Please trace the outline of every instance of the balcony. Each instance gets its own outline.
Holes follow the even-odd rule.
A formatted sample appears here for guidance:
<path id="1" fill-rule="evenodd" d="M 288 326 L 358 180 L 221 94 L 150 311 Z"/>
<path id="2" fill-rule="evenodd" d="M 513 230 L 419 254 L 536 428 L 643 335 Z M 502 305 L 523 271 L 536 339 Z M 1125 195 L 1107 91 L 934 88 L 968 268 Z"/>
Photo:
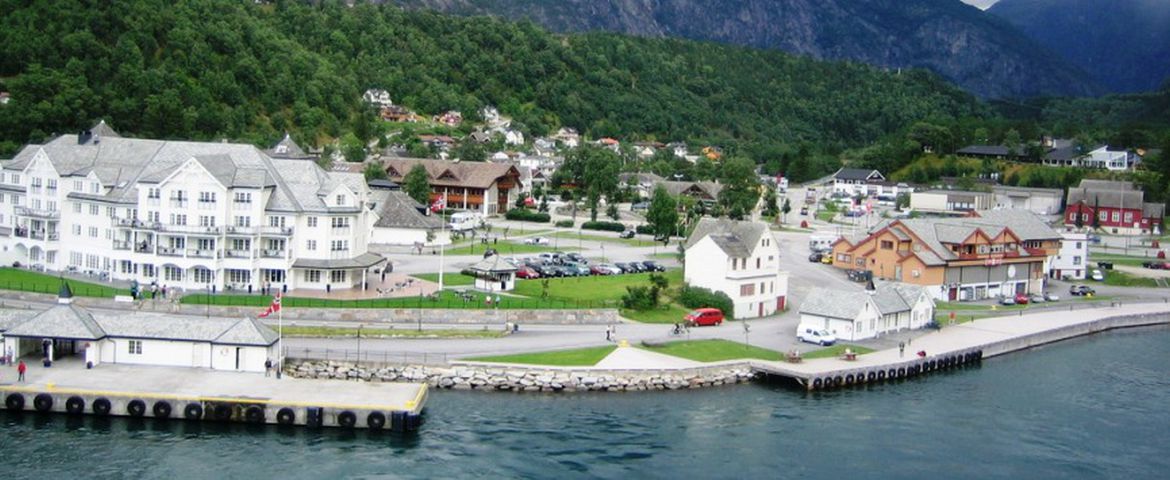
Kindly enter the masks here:
<path id="1" fill-rule="evenodd" d="M 127 241 L 122 241 L 114 240 L 113 243 L 113 249 L 116 250 L 128 251 L 132 249 L 133 245 L 133 242 Z"/>
<path id="2" fill-rule="evenodd" d="M 286 256 L 287 250 L 281 250 L 265 249 L 261 251 L 261 257 L 266 258 L 285 258 Z"/>
<path id="3" fill-rule="evenodd" d="M 352 257 L 350 250 L 336 250 L 331 252 L 330 259 L 337 260 L 341 260 L 348 259 Z"/>
<path id="4" fill-rule="evenodd" d="M 157 250 L 157 255 L 161 256 L 182 257 L 184 254 L 184 249 L 178 248 L 172 248 L 162 247 Z"/>
<path id="5" fill-rule="evenodd" d="M 263 235 L 267 235 L 290 236 L 293 234 L 293 227 L 265 226 L 263 227 L 259 227 L 259 232 Z"/>
<path id="6" fill-rule="evenodd" d="M 246 259 L 251 258 L 256 255 L 254 250 L 249 250 L 246 249 L 242 250 L 225 250 L 225 258 L 241 258 Z"/>
<path id="7" fill-rule="evenodd" d="M 30 208 L 28 207 L 17 206 L 14 213 L 18 216 L 46 219 L 50 219 L 55 220 L 60 218 L 60 211 L 51 210 Z"/>
<path id="8" fill-rule="evenodd" d="M 200 226 L 178 225 L 163 224 L 160 229 L 165 232 L 172 233 L 178 233 L 202 235 L 219 235 L 223 231 L 223 227 L 211 226 Z"/>
<path id="9" fill-rule="evenodd" d="M 186 249 L 186 256 L 190 258 L 223 258 L 220 252 L 213 249 Z"/>
<path id="10" fill-rule="evenodd" d="M 169 200 L 169 204 L 171 208 L 185 208 L 188 206 L 189 202 L 188 198 L 178 197 L 171 197 Z"/>

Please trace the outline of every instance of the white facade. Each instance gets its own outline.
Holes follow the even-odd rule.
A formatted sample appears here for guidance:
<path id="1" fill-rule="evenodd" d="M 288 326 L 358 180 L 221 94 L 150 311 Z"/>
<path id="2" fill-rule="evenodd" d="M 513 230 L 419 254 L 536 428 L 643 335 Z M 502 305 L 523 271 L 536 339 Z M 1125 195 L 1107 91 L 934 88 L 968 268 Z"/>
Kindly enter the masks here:
<path id="1" fill-rule="evenodd" d="M 1060 251 L 1056 256 L 1049 257 L 1048 268 L 1049 278 L 1058 279 L 1065 278 L 1079 280 L 1085 280 L 1089 255 L 1088 233 L 1063 232 Z"/>
<path id="2" fill-rule="evenodd" d="M 994 209 L 1020 209 L 1027 210 L 1040 215 L 1051 215 L 1060 214 L 1063 206 L 1064 192 L 1059 189 L 1048 189 L 998 186 L 994 186 L 993 191 L 995 204 Z"/>
<path id="3" fill-rule="evenodd" d="M 788 272 L 780 270 L 780 251 L 775 239 L 765 227 L 765 232 L 754 245 L 749 255 L 742 257 L 732 257 L 709 236 L 701 239 L 685 250 L 684 281 L 689 285 L 726 293 L 732 300 L 735 306 L 734 318 L 739 319 L 772 316 L 785 308 L 788 289 Z"/>
<path id="4" fill-rule="evenodd" d="M 44 146 L 30 145 L 0 170 L 0 242 L 7 261 L 18 261 L 51 270 L 67 270 L 192 290 L 258 289 L 268 283 L 276 288 L 349 288 L 360 284 L 365 266 L 344 263 L 357 257 L 370 261 L 373 257 L 367 255 L 369 190 L 360 174 L 325 172 L 310 160 L 273 159 L 249 145 L 102 138 L 86 141 L 76 135 L 64 135 Z M 78 165 L 77 157 L 86 158 L 89 165 Z"/>
<path id="5" fill-rule="evenodd" d="M 884 284 L 877 293 L 815 289 L 810 294 L 810 301 L 801 307 L 800 325 L 811 325 L 826 329 L 841 341 L 856 341 L 875 338 L 885 334 L 911 329 L 923 328 L 934 319 L 935 301 L 928 292 L 929 288 L 905 285 L 896 287 L 891 284 Z M 833 307 L 825 308 L 824 302 L 835 303 Z M 881 304 L 887 305 L 887 310 L 883 312 Z"/>

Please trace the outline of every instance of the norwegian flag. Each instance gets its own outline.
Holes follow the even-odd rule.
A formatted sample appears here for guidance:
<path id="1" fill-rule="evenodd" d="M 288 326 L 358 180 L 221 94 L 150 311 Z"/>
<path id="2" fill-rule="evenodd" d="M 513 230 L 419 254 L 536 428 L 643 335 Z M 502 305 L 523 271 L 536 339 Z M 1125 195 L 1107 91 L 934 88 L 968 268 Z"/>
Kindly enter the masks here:
<path id="1" fill-rule="evenodd" d="M 258 315 L 259 318 L 263 318 L 267 317 L 272 314 L 280 311 L 281 307 L 281 294 L 278 292 L 273 299 L 273 300 L 269 307 L 263 312 Z"/>
<path id="2" fill-rule="evenodd" d="M 440 197 L 434 201 L 430 207 L 430 209 L 434 214 L 446 208 L 445 197 Z"/>

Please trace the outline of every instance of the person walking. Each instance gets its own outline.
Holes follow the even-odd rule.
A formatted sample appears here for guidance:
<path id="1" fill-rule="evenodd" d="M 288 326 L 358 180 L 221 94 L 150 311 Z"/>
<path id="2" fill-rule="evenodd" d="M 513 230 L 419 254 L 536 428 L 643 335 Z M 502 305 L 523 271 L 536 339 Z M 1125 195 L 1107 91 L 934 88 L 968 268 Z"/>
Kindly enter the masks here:
<path id="1" fill-rule="evenodd" d="M 899 356 L 901 359 L 904 355 L 905 346 L 905 342 L 899 342 Z"/>
<path id="2" fill-rule="evenodd" d="M 607 325 L 606 330 L 606 341 L 608 342 L 612 341 L 612 327 Z"/>
<path id="3" fill-rule="evenodd" d="M 265 377 L 269 377 L 271 373 L 272 367 L 272 361 L 269 357 L 269 359 L 266 359 L 265 365 L 266 373 Z"/>
<path id="4" fill-rule="evenodd" d="M 17 366 L 18 376 L 18 381 L 23 382 L 25 381 L 25 376 L 27 369 L 27 365 L 22 359 Z"/>

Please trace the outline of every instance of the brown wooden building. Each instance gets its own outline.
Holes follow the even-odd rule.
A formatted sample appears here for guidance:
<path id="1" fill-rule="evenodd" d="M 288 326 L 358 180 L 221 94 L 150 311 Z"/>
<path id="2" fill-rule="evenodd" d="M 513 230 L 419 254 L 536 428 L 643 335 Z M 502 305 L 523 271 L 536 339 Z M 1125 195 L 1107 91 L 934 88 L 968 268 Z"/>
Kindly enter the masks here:
<path id="1" fill-rule="evenodd" d="M 482 162 L 464 162 L 428 159 L 400 158 L 392 158 L 383 161 L 389 179 L 401 184 L 411 169 L 420 164 L 426 169 L 429 182 L 432 188 L 431 203 L 445 199 L 446 208 L 477 211 L 485 215 L 493 215 L 506 212 L 514 202 L 520 186 L 520 173 L 514 165 Z"/>

